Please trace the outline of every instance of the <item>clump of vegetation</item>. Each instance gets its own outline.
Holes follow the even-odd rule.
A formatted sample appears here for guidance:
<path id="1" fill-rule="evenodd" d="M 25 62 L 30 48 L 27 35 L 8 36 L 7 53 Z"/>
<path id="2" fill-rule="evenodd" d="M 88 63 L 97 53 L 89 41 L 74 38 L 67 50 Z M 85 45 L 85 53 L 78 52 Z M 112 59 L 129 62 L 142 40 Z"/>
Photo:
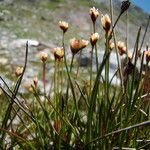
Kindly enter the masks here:
<path id="1" fill-rule="evenodd" d="M 122 149 L 123 147 L 141 149 L 145 149 L 149 147 L 150 130 L 149 127 L 150 123 L 149 100 L 149 92 L 150 88 L 149 83 L 149 73 L 150 51 L 147 46 L 146 51 L 141 51 L 149 23 L 149 19 L 141 44 L 139 41 L 141 31 L 140 27 L 138 32 L 133 53 L 128 51 L 127 43 L 120 41 L 116 42 L 115 30 L 114 30 L 122 14 L 126 12 L 130 5 L 129 1 L 123 1 L 121 7 L 120 14 L 113 24 L 113 12 L 110 18 L 108 14 L 103 15 L 94 7 L 90 9 L 90 14 L 93 30 L 88 41 L 84 39 L 78 39 L 74 38 L 70 40 L 70 46 L 72 58 L 70 63 L 67 57 L 67 53 L 65 43 L 65 35 L 68 30 L 70 25 L 64 21 L 59 21 L 59 26 L 62 32 L 62 46 L 54 48 L 53 52 L 54 56 L 54 62 L 49 62 L 48 54 L 44 52 L 40 53 L 40 58 L 42 69 L 42 77 L 34 77 L 28 88 L 29 95 L 20 94 L 19 89 L 27 66 L 28 50 L 28 42 L 26 45 L 26 50 L 25 63 L 23 67 L 18 67 L 15 72 L 17 79 L 14 87 L 9 86 L 2 77 L 0 77 L 1 81 L 5 86 L 0 85 L 1 90 L 0 94 L 3 100 L 10 102 L 6 106 L 2 105 L 4 110 L 1 115 L 0 132 L 0 149 L 41 149 L 77 149 L 81 150 L 86 149 Z M 89 68 L 86 71 L 82 72 L 79 63 L 74 62 L 77 54 L 81 55 L 81 51 L 89 45 L 91 46 L 91 60 Z M 118 68 L 111 79 L 109 75 L 110 63 L 110 56 L 113 50 L 117 56 Z M 98 51 L 97 45 L 99 40 L 103 38 L 105 39 L 105 52 L 100 65 L 97 51 Z M 99 16 L 101 16 L 101 23 L 105 33 L 105 37 L 101 37 L 98 32 L 95 24 Z M 50 63 L 54 63 L 54 72 L 48 76 L 47 67 Z M 120 80 L 120 85 L 112 86 L 112 80 L 116 75 Z M 96 58 L 96 71 L 94 71 L 93 64 L 93 58 Z M 137 76 L 137 62 L 140 61 L 140 68 Z M 42 88 L 39 84 L 40 79 L 42 82 Z M 103 69 L 105 73 L 103 77 L 102 75 Z M 146 63 L 144 66 L 144 59 Z"/>

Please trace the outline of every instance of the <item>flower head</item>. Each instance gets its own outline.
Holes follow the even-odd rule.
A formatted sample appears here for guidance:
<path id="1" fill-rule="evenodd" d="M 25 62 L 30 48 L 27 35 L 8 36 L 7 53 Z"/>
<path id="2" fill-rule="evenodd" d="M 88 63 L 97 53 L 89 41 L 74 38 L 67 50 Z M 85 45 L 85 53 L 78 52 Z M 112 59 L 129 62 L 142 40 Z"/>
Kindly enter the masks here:
<path id="1" fill-rule="evenodd" d="M 101 21 L 103 27 L 106 32 L 108 32 L 110 30 L 111 24 L 111 20 L 109 16 L 107 15 L 109 14 L 106 14 L 102 16 Z"/>
<path id="2" fill-rule="evenodd" d="M 91 45 L 94 46 L 99 39 L 99 34 L 97 33 L 93 33 L 92 35 L 91 33 L 90 39 Z"/>
<path id="3" fill-rule="evenodd" d="M 87 40 L 83 40 L 85 39 L 79 40 L 74 38 L 70 40 L 70 46 L 71 50 L 74 55 L 79 52 L 79 51 L 87 46 L 89 42 Z"/>
<path id="4" fill-rule="evenodd" d="M 133 55 L 129 50 L 127 55 L 129 60 L 131 60 Z"/>
<path id="5" fill-rule="evenodd" d="M 55 60 L 61 60 L 64 56 L 64 49 L 60 47 L 56 47 L 55 49 L 54 47 L 54 54 Z"/>
<path id="6" fill-rule="evenodd" d="M 48 57 L 48 54 L 45 52 L 40 52 L 40 59 L 44 62 L 46 62 Z"/>
<path id="7" fill-rule="evenodd" d="M 118 41 L 117 45 L 118 51 L 121 56 L 122 56 L 124 53 L 125 55 L 127 50 L 125 45 L 124 42 L 120 41 Z"/>
<path id="8" fill-rule="evenodd" d="M 115 46 L 114 42 L 110 41 L 109 43 L 109 47 L 111 51 Z"/>
<path id="9" fill-rule="evenodd" d="M 63 21 L 59 21 L 59 27 L 63 30 L 64 34 L 68 29 L 69 25 L 67 22 Z"/>
<path id="10" fill-rule="evenodd" d="M 94 7 L 90 9 L 90 15 L 93 22 L 95 23 L 96 20 L 99 15 L 98 9 L 97 9 Z"/>
<path id="11" fill-rule="evenodd" d="M 146 62 L 149 63 L 150 61 L 150 50 L 149 50 L 145 52 L 146 56 Z"/>
<path id="12" fill-rule="evenodd" d="M 23 72 L 23 67 L 17 67 L 15 71 L 16 76 L 19 77 Z"/>

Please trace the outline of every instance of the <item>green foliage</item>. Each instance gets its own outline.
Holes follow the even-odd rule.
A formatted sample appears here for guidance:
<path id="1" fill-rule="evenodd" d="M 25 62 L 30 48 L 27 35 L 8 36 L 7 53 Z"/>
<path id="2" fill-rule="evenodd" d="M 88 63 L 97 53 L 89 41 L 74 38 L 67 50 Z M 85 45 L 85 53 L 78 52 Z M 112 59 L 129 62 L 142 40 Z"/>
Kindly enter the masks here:
<path id="1" fill-rule="evenodd" d="M 55 56 L 55 61 L 49 61 L 41 59 L 38 64 L 33 64 L 38 67 L 42 66 L 38 81 L 35 79 L 29 84 L 28 91 L 25 95 L 20 92 L 22 80 L 27 67 L 28 55 L 28 42 L 26 45 L 26 50 L 25 61 L 23 71 L 14 83 L 13 86 L 8 84 L 0 75 L 0 80 L 5 86 L 0 85 L 1 92 L 0 97 L 1 110 L 0 113 L 0 148 L 19 149 L 27 149 L 36 150 L 37 148 L 42 150 L 55 149 L 68 149 L 72 150 L 77 149 L 81 150 L 86 149 L 90 150 L 95 149 L 114 149 L 114 147 L 121 149 L 124 147 L 130 147 L 138 149 L 146 148 L 150 137 L 150 121 L 149 103 L 147 99 L 149 95 L 149 91 L 145 91 L 145 82 L 148 78 L 147 74 L 149 69 L 148 63 L 147 61 L 144 78 L 143 76 L 143 71 L 144 53 L 142 51 L 139 59 L 139 49 L 141 49 L 144 44 L 140 42 L 140 38 L 144 40 L 145 36 L 141 37 L 141 28 L 139 28 L 136 38 L 133 55 L 133 57 L 129 57 L 126 49 L 123 53 L 126 59 L 126 64 L 124 67 L 121 63 L 123 58 L 119 55 L 120 49 L 117 44 L 114 30 L 122 14 L 120 14 L 109 30 L 109 33 L 104 27 L 104 42 L 105 52 L 100 65 L 96 60 L 96 69 L 94 72 L 92 66 L 93 64 L 92 58 L 91 63 L 89 67 L 82 69 L 76 61 L 75 63 L 76 53 L 71 53 L 71 63 L 67 56 L 66 39 L 66 33 L 62 32 L 60 44 L 61 42 L 62 44 L 64 54 L 63 58 L 58 57 L 59 53 L 54 52 Z M 115 50 L 117 57 L 118 68 L 117 71 L 112 78 L 109 77 L 110 65 L 110 56 L 112 52 L 110 45 L 110 40 L 114 40 Z M 78 40 L 73 44 L 71 46 L 71 50 L 77 50 L 81 52 L 87 46 L 83 40 Z M 97 60 L 97 44 L 91 46 L 91 58 L 94 53 Z M 113 77 L 118 77 L 121 83 L 115 86 L 111 84 Z M 141 61 L 138 77 L 136 71 L 137 65 L 137 61 Z M 53 66 L 53 72 L 48 73 L 47 66 Z M 93 33 L 98 29 L 93 21 Z M 104 69 L 104 77 L 101 75 Z M 82 4 L 86 5 L 84 0 Z M 147 27 L 148 28 L 149 22 L 148 20 Z M 142 139 L 142 143 L 138 141 Z M 39 83 L 41 80 L 42 86 Z"/>

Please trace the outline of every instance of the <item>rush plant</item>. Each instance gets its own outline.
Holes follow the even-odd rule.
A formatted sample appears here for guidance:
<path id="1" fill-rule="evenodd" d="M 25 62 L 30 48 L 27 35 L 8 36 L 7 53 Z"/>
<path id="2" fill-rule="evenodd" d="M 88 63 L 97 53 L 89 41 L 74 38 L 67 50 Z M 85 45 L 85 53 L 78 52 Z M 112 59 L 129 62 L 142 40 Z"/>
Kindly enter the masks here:
<path id="1" fill-rule="evenodd" d="M 53 149 L 58 150 L 62 149 L 73 150 L 114 150 L 126 148 L 141 149 L 150 149 L 150 111 L 149 107 L 150 91 L 149 75 L 150 71 L 150 51 L 148 46 L 142 51 L 144 41 L 150 19 L 148 21 L 144 36 L 141 38 L 141 26 L 137 32 L 133 54 L 128 50 L 127 43 L 117 40 L 115 32 L 115 28 L 123 13 L 126 13 L 130 5 L 129 1 L 123 1 L 121 6 L 120 13 L 115 21 L 113 18 L 113 9 L 112 0 L 110 0 L 111 11 L 111 16 L 104 14 L 94 7 L 90 9 L 90 14 L 92 25 L 92 33 L 88 38 L 89 40 L 72 38 L 70 42 L 66 42 L 65 36 L 70 26 L 66 21 L 59 21 L 59 27 L 62 32 L 62 44 L 53 49 L 54 61 L 49 61 L 49 57 L 47 53 L 40 53 L 40 57 L 42 76 L 34 77 L 26 95 L 19 92 L 24 74 L 27 67 L 28 55 L 28 41 L 26 47 L 25 63 L 23 67 L 17 67 L 16 72 L 17 80 L 13 88 L 0 75 L 0 80 L 5 86 L 0 85 L 1 90 L 0 95 L 7 106 L 2 105 L 3 109 L 0 119 L 0 149 L 16 149 L 46 150 Z M 91 48 L 91 62 L 90 66 L 83 71 L 76 59 L 87 47 Z M 111 53 L 116 53 L 118 66 L 112 77 L 109 76 L 110 72 L 110 61 Z M 102 38 L 104 38 L 104 42 L 105 51 L 102 58 L 97 57 L 99 49 L 97 45 Z M 47 68 L 52 62 L 55 70 L 49 76 Z M 120 80 L 120 84 L 113 85 L 112 81 L 115 77 Z M 99 26 L 103 26 L 104 37 L 99 34 Z M 65 48 L 68 43 L 70 44 L 70 49 Z M 101 23 L 97 21 L 101 16 Z M 42 86 L 39 85 L 39 81 L 42 81 Z M 69 52 L 71 55 L 71 60 L 68 56 Z M 94 71 L 94 59 L 96 60 Z M 140 66 L 136 65 L 140 62 Z"/>

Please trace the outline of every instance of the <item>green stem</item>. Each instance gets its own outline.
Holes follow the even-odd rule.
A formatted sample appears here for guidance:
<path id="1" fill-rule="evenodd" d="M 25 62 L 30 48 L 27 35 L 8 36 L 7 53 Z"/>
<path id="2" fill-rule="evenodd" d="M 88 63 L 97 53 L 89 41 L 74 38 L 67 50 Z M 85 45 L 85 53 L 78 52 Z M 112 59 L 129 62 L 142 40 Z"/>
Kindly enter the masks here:
<path id="1" fill-rule="evenodd" d="M 94 85 L 90 99 L 89 104 L 90 108 L 89 106 L 87 120 L 88 120 L 87 123 L 87 130 L 86 141 L 87 143 L 91 141 L 92 137 L 92 133 L 93 129 L 92 128 L 93 114 L 96 102 L 98 92 L 99 86 L 100 81 L 99 80 L 103 69 L 105 65 L 108 58 L 109 58 L 110 52 L 107 54 L 105 53 L 103 60 L 100 66 L 99 67 L 97 75 L 95 80 Z M 89 149 L 92 149 L 92 147 L 91 145 Z"/>
<path id="2" fill-rule="evenodd" d="M 43 82 L 44 95 L 46 95 L 46 64 L 47 63 L 43 62 L 43 80 L 42 78 Z"/>
<path id="3" fill-rule="evenodd" d="M 109 100 L 109 59 L 107 59 L 105 67 L 105 93 L 106 99 L 105 99 L 107 103 Z M 106 33 L 106 45 L 105 50 L 107 55 L 109 52 L 109 46 L 108 33 Z"/>
<path id="4" fill-rule="evenodd" d="M 76 73 L 76 79 L 77 79 L 79 72 L 80 65 L 81 59 L 82 50 L 80 50 L 79 59 L 79 60 Z"/>
<path id="5" fill-rule="evenodd" d="M 97 45 L 95 43 L 95 51 L 96 63 L 96 68 L 98 72 L 98 56 L 97 49 Z M 94 21 L 93 23 L 93 31 L 95 34 L 96 30 L 96 25 Z"/>
<path id="6" fill-rule="evenodd" d="M 91 58 L 90 71 L 90 94 L 92 90 L 92 81 L 93 67 L 93 52 L 94 46 L 92 46 L 91 53 Z"/>

